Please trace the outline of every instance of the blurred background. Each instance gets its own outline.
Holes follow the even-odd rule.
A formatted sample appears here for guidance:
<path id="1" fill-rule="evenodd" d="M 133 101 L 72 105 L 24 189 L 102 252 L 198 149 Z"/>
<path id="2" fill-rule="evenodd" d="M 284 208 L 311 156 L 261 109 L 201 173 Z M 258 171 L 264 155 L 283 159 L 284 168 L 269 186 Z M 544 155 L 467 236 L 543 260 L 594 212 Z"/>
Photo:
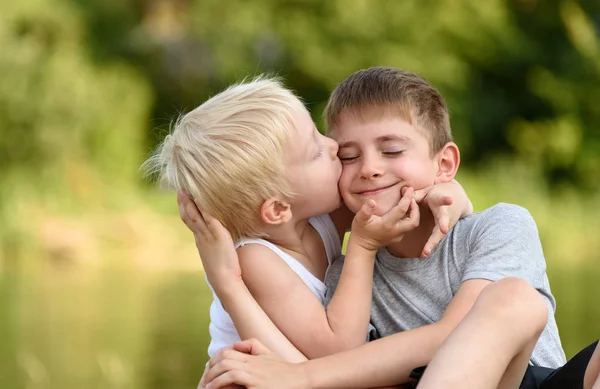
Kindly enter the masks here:
<path id="1" fill-rule="evenodd" d="M 600 2 L 593 0 L 417 0 L 397 1 L 337 0 L 18 0 L 0 0 L 0 268 L 0 388 L 195 388 L 207 358 L 209 293 L 191 235 L 179 220 L 174 194 L 159 190 L 142 178 L 138 167 L 167 132 L 172 121 L 230 83 L 262 72 L 276 72 L 306 100 L 318 126 L 329 93 L 338 82 L 357 69 L 378 65 L 402 67 L 423 75 L 441 90 L 450 107 L 455 138 L 463 153 L 460 179 L 478 211 L 503 200 L 527 207 L 536 219 L 547 258 L 549 279 L 558 302 L 557 318 L 565 350 L 569 356 L 600 336 L 600 207 Z"/>

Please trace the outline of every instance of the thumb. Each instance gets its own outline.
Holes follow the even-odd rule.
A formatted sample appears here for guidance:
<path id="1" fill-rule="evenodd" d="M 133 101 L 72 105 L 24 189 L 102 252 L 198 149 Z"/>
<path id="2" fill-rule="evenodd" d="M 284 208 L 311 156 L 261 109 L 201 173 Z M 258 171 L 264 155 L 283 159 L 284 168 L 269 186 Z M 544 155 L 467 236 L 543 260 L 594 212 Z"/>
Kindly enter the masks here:
<path id="1" fill-rule="evenodd" d="M 417 203 L 421 203 L 429 193 L 431 187 L 426 187 L 426 188 L 415 190 L 413 194 L 413 197 Z"/>
<path id="2" fill-rule="evenodd" d="M 256 339 L 252 338 L 244 341 L 236 342 L 233 344 L 233 348 L 237 351 L 252 355 L 272 354 L 270 350 Z"/>

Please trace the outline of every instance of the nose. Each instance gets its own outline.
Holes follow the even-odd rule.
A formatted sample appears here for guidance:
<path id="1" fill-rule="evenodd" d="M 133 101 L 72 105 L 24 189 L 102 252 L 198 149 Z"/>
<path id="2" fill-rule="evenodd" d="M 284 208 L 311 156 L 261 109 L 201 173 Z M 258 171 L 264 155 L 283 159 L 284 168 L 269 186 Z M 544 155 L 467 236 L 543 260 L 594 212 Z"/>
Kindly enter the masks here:
<path id="1" fill-rule="evenodd" d="M 339 144 L 334 140 L 328 137 L 325 137 L 326 139 L 328 150 L 329 148 L 330 155 L 332 159 L 333 160 L 337 159 L 337 154 L 339 150 Z"/>
<path id="2" fill-rule="evenodd" d="M 383 175 L 383 171 L 382 167 L 380 163 L 378 163 L 378 159 L 364 154 L 362 157 L 362 164 L 360 173 L 362 179 L 369 179 L 381 177 Z"/>

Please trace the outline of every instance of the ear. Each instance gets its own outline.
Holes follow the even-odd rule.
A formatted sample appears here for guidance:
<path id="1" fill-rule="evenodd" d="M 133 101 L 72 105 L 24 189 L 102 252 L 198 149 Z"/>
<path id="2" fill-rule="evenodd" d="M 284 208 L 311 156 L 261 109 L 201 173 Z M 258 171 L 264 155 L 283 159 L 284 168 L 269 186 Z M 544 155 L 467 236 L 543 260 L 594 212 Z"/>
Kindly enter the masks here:
<path id="1" fill-rule="evenodd" d="M 437 164 L 437 171 L 436 178 L 434 183 L 436 184 L 449 182 L 453 180 L 460 164 L 460 153 L 457 145 L 453 141 L 445 144 L 441 150 L 436 154 Z"/>
<path id="2" fill-rule="evenodd" d="M 272 225 L 278 225 L 282 224 L 291 220 L 292 215 L 291 206 L 289 203 L 282 201 L 279 199 L 274 197 L 266 200 L 262 205 L 260 209 L 260 216 L 262 221 L 267 224 Z"/>

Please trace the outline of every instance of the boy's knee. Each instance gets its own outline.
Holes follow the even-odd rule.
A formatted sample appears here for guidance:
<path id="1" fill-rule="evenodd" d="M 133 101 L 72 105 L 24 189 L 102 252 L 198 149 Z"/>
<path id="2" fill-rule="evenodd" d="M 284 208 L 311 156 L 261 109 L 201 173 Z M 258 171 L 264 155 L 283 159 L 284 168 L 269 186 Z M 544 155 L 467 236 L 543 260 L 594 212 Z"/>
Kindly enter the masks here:
<path id="1" fill-rule="evenodd" d="M 515 320 L 518 322 L 526 322 L 537 332 L 541 332 L 544 328 L 547 322 L 548 316 L 548 308 L 543 298 L 538 291 L 525 281 L 514 277 L 509 277 L 489 284 L 482 292 L 481 297 L 487 300 L 485 303 L 495 314 L 500 314 L 509 320 Z"/>

